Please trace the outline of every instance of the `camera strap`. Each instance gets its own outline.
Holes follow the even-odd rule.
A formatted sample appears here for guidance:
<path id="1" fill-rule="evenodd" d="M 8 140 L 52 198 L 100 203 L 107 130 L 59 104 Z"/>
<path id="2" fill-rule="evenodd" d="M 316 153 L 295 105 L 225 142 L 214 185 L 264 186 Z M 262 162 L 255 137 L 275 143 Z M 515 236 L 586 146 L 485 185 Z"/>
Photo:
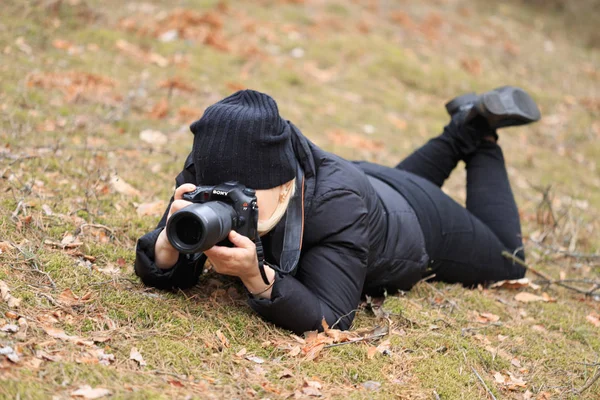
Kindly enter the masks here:
<path id="1" fill-rule="evenodd" d="M 290 201 L 285 218 L 285 226 L 282 250 L 278 269 L 281 273 L 294 275 L 298 265 L 301 253 L 302 244 L 304 229 L 304 188 L 305 184 L 304 177 L 304 173 L 299 163 L 298 163 L 296 175 L 296 189 L 295 194 Z"/>
<path id="2" fill-rule="evenodd" d="M 256 233 L 255 242 L 257 255 L 259 272 L 260 272 L 262 278 L 265 284 L 270 285 L 271 283 L 269 281 L 265 271 L 264 265 L 265 261 L 264 256 L 264 251 L 263 247 L 262 242 L 259 235 L 257 234 Z"/>

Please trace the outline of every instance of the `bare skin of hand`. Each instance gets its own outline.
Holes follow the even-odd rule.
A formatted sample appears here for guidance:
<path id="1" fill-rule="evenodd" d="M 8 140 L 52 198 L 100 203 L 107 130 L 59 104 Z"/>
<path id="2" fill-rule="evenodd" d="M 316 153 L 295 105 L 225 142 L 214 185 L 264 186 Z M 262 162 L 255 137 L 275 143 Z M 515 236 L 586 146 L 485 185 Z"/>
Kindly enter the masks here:
<path id="1" fill-rule="evenodd" d="M 162 269 L 170 269 L 175 265 L 179 257 L 179 252 L 172 246 L 168 240 L 165 229 L 163 229 L 158 238 L 155 245 L 155 262 L 158 267 Z M 192 184 L 183 184 L 176 189 L 174 195 L 174 200 L 170 208 L 167 218 L 167 222 L 172 214 L 192 204 L 191 202 L 182 199 L 183 194 L 195 190 L 196 186 Z"/>
<path id="2" fill-rule="evenodd" d="M 214 269 L 217 273 L 239 277 L 248 290 L 252 293 L 259 293 L 267 287 L 260 274 L 255 243 L 248 238 L 234 231 L 231 231 L 228 238 L 235 247 L 215 246 L 204 252 L 210 261 Z M 265 272 L 270 283 L 275 277 L 275 271 L 265 264 Z M 258 295 L 263 298 L 270 298 L 271 294 L 271 287 L 270 289 Z"/>

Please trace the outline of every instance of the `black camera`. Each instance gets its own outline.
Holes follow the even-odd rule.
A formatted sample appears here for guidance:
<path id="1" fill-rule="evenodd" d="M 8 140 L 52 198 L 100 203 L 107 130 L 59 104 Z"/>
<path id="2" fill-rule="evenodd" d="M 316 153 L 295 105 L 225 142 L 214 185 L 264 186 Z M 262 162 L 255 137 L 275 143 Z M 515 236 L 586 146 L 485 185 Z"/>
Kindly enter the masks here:
<path id="1" fill-rule="evenodd" d="M 258 211 L 256 191 L 236 182 L 228 182 L 214 186 L 199 186 L 192 192 L 185 193 L 182 199 L 195 203 L 172 214 L 167 223 L 166 230 L 168 239 L 172 246 L 180 252 L 186 254 L 203 252 L 215 245 L 232 245 L 226 238 L 232 229 L 254 241 L 257 233 Z"/>

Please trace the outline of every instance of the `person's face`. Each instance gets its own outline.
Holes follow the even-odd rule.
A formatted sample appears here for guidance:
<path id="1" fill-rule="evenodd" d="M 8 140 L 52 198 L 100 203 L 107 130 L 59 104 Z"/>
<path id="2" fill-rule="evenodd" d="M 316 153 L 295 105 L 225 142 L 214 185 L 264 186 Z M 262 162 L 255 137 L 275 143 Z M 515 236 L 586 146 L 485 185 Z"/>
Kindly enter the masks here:
<path id="1" fill-rule="evenodd" d="M 262 190 L 256 190 L 257 203 L 259 208 L 259 221 L 267 221 L 273 214 L 279 202 L 280 196 L 282 192 L 282 185 L 274 188 Z"/>

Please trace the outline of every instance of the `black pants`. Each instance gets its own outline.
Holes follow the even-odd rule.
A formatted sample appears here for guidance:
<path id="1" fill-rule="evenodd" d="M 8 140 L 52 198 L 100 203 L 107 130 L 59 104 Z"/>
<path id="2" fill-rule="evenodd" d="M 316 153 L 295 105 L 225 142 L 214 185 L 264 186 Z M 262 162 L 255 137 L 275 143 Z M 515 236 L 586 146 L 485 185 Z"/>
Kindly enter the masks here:
<path id="1" fill-rule="evenodd" d="M 431 260 L 429 272 L 435 274 L 437 280 L 468 285 L 523 277 L 525 269 L 502 256 L 502 251 L 509 251 L 524 260 L 519 213 L 511 189 L 501 148 L 496 143 L 486 142 L 479 144 L 470 143 L 470 150 L 466 152 L 464 142 L 470 140 L 468 135 L 464 135 L 457 123 L 452 120 L 441 135 L 431 140 L 395 167 L 411 173 L 409 199 L 419 219 L 425 238 L 426 248 Z M 466 209 L 441 191 L 441 187 L 460 160 L 465 161 L 467 172 L 467 192 Z"/>

